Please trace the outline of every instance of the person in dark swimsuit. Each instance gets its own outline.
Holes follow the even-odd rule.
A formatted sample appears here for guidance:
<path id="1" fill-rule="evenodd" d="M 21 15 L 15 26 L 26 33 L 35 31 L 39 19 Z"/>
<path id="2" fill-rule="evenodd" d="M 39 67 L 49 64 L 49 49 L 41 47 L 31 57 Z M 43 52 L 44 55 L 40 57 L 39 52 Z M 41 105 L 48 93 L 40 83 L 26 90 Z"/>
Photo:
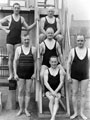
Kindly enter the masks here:
<path id="1" fill-rule="evenodd" d="M 62 55 L 60 46 L 58 42 L 53 39 L 54 30 L 52 28 L 48 28 L 46 31 L 47 35 L 47 39 L 43 40 L 45 41 L 40 44 L 40 49 L 41 61 L 41 65 L 40 76 L 42 85 L 43 87 L 43 80 L 45 69 L 47 69 L 47 67 L 50 67 L 49 60 L 51 56 L 57 56 L 59 60 L 58 68 L 59 66 L 61 70 L 62 69 L 63 69 L 63 73 L 65 73 L 65 72 L 62 66 L 61 67 L 62 61 Z"/>
<path id="2" fill-rule="evenodd" d="M 85 120 L 88 118 L 83 114 L 84 112 L 84 110 L 85 96 L 88 85 L 89 75 L 89 69 L 90 53 L 90 49 L 85 47 L 85 39 L 83 35 L 77 35 L 77 47 L 76 47 L 72 49 L 71 49 L 68 60 L 67 65 L 67 79 L 72 81 L 72 100 L 73 102 L 74 114 L 69 118 L 73 119 L 78 116 L 77 103 L 77 96 L 79 88 L 80 85 L 81 93 L 81 101 L 80 116 Z"/>
<path id="3" fill-rule="evenodd" d="M 61 35 L 61 30 L 60 26 L 61 28 L 60 24 L 59 19 L 55 17 L 54 16 L 54 8 L 50 7 L 51 8 L 48 8 L 47 16 L 42 18 L 41 19 L 40 25 L 41 23 L 40 27 L 41 25 L 41 33 L 39 39 L 40 39 L 40 43 L 45 40 L 47 36 L 46 33 L 47 28 L 52 27 L 54 31 L 54 39 L 56 39 L 60 44 L 63 39 L 63 35 Z"/>
<path id="4" fill-rule="evenodd" d="M 64 77 L 63 72 L 60 68 L 59 70 L 58 64 L 58 60 L 57 56 L 51 56 L 49 61 L 50 63 L 50 68 L 46 69 L 44 74 L 44 78 L 45 92 L 46 96 L 49 100 L 49 107 L 51 115 L 51 120 L 55 120 L 55 118 L 57 111 L 59 107 L 59 100 L 61 96 L 60 92 L 64 82 Z"/>
<path id="5" fill-rule="evenodd" d="M 36 24 L 36 22 L 34 23 L 30 26 L 29 27 L 25 21 L 25 19 L 21 16 L 20 16 L 19 12 L 20 14 L 20 5 L 18 3 L 14 3 L 13 8 L 13 14 L 5 17 L 4 18 L 0 20 L 0 28 L 5 31 L 6 35 L 7 33 L 6 43 L 7 51 L 9 58 L 8 57 L 9 61 L 8 59 L 9 72 L 9 76 L 8 80 L 11 80 L 13 77 L 13 62 L 14 54 L 16 47 L 20 45 L 21 43 L 21 34 L 22 26 L 24 26 L 27 31 L 28 29 L 28 31 L 32 29 Z M 3 22 L 4 23 L 7 22 L 9 27 L 9 29 L 7 29 L 3 26 Z"/>
<path id="6" fill-rule="evenodd" d="M 28 107 L 30 99 L 30 92 L 32 84 L 32 79 L 36 78 L 35 77 L 36 66 L 35 68 L 36 61 L 35 63 L 36 59 L 36 48 L 32 46 L 30 40 L 29 35 L 25 35 L 23 38 L 23 44 L 20 46 L 16 48 L 14 62 L 14 77 L 16 81 L 17 79 L 18 83 L 18 98 L 20 109 L 18 113 L 17 114 L 17 115 L 21 115 L 23 111 L 24 94 L 25 92 L 25 112 L 27 116 L 30 116 L 30 113 L 28 111 Z M 25 91 L 24 93 L 24 88 L 25 90 Z"/>

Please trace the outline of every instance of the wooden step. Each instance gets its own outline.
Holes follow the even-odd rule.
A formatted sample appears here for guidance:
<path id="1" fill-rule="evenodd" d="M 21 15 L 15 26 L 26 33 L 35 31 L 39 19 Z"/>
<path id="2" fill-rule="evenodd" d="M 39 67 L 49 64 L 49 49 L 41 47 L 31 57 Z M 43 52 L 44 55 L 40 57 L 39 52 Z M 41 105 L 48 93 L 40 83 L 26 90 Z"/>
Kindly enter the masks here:
<path id="1" fill-rule="evenodd" d="M 49 103 L 49 99 L 48 101 L 47 97 L 43 97 L 42 100 L 43 104 L 42 102 L 43 107 L 42 105 L 42 110 L 43 112 L 42 113 L 38 113 L 38 116 L 41 118 L 49 118 L 51 116 L 50 113 L 48 105 Z M 59 105 L 59 109 L 57 113 L 56 117 L 61 117 L 66 118 L 64 117 L 69 117 L 69 115 L 67 115 L 66 109 L 65 111 L 60 103 Z M 65 98 L 63 96 L 61 100 L 63 101 L 63 102 L 66 108 Z"/>
<path id="2" fill-rule="evenodd" d="M 67 113 L 62 111 L 58 111 L 56 115 L 56 117 L 65 118 L 69 118 L 70 117 Z M 40 113 L 38 113 L 39 118 L 50 118 L 51 116 L 50 112 L 48 111 L 43 112 L 42 114 Z"/>

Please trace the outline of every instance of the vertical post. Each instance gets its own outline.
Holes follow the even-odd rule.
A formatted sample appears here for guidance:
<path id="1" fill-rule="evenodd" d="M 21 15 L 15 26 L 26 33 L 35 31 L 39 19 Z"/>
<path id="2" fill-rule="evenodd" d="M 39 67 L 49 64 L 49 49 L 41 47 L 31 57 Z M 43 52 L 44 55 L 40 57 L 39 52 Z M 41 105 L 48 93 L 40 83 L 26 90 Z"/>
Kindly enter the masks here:
<path id="1" fill-rule="evenodd" d="M 59 4 L 58 0 L 54 0 L 55 8 L 58 9 L 59 8 L 58 4 L 59 6 L 58 2 Z"/>
<path id="2" fill-rule="evenodd" d="M 0 114 L 2 110 L 2 93 L 0 91 Z"/>
<path id="3" fill-rule="evenodd" d="M 40 59 L 39 50 L 39 22 L 37 20 L 36 27 L 36 41 L 37 55 L 37 66 L 36 79 L 36 101 L 38 101 L 39 91 L 39 57 Z M 35 0 L 35 19 L 38 18 L 38 9 L 37 0 Z"/>
<path id="4" fill-rule="evenodd" d="M 26 0 L 26 8 L 29 8 L 29 0 Z"/>

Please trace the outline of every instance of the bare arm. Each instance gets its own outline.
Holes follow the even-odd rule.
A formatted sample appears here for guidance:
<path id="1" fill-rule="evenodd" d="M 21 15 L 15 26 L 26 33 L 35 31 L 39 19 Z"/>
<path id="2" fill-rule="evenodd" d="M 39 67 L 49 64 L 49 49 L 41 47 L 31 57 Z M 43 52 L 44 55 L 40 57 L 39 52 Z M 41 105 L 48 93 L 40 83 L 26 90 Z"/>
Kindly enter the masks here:
<path id="1" fill-rule="evenodd" d="M 60 75 L 60 83 L 56 89 L 55 92 L 58 93 L 58 91 L 62 88 L 64 81 L 64 75 L 62 70 L 61 69 L 59 73 Z"/>
<path id="2" fill-rule="evenodd" d="M 40 45 L 40 65 L 42 65 L 43 58 L 44 50 L 44 46 L 43 41 Z"/>
<path id="3" fill-rule="evenodd" d="M 14 77 L 17 81 L 18 78 L 17 73 L 17 65 L 20 54 L 19 51 L 20 53 L 20 47 L 17 47 L 15 53 L 14 62 L 13 66 L 14 70 Z"/>
<path id="4" fill-rule="evenodd" d="M 46 35 L 46 31 L 44 29 L 45 18 L 46 17 L 42 18 L 40 22 L 41 24 L 40 23 L 41 32 Z"/>
<path id="5" fill-rule="evenodd" d="M 54 92 L 52 88 L 50 86 L 48 82 L 48 70 L 49 69 L 45 70 L 44 77 L 44 84 L 48 90 L 52 93 Z"/>
<path id="6" fill-rule="evenodd" d="M 56 42 L 56 48 L 59 60 L 60 63 L 63 64 L 63 57 L 61 52 L 61 48 L 58 42 Z"/>
<path id="7" fill-rule="evenodd" d="M 60 23 L 58 18 L 56 18 L 57 26 L 57 30 L 54 34 L 54 37 L 58 35 L 60 32 Z"/>
<path id="8" fill-rule="evenodd" d="M 74 49 L 72 49 L 69 54 L 67 62 L 67 79 L 70 80 L 72 78 L 70 77 L 71 71 L 71 66 L 73 59 L 73 57 Z"/>
<path id="9" fill-rule="evenodd" d="M 4 18 L 0 20 L 0 29 L 4 30 L 6 33 L 9 33 L 10 30 L 8 30 L 4 27 L 6 26 L 1 25 L 4 23 L 9 21 L 10 17 L 11 16 L 8 16 L 4 17 Z"/>
<path id="10" fill-rule="evenodd" d="M 29 31 L 36 25 L 36 23 L 35 21 L 32 25 L 28 26 L 28 25 L 23 17 L 22 18 L 22 23 L 26 30 Z"/>
<path id="11" fill-rule="evenodd" d="M 33 51 L 31 52 L 33 52 L 34 62 L 34 74 L 32 75 L 32 79 L 35 79 L 36 75 L 36 49 L 37 48 L 33 47 Z"/>

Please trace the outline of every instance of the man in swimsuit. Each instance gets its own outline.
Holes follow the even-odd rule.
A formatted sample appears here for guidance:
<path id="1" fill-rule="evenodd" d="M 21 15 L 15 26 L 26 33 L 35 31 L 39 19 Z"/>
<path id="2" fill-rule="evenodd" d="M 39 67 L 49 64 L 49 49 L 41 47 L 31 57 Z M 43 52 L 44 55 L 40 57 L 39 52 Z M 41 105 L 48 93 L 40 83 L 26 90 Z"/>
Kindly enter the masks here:
<path id="1" fill-rule="evenodd" d="M 60 92 L 64 82 L 64 75 L 62 70 L 60 68 L 59 70 L 58 64 L 58 60 L 57 56 L 54 56 L 50 57 L 50 58 L 49 62 L 51 67 L 45 70 L 44 77 L 45 91 L 46 96 L 49 100 L 49 107 L 51 115 L 51 120 L 55 120 L 55 118 L 57 111 L 59 107 L 59 100 L 61 97 L 61 96 Z"/>
<path id="2" fill-rule="evenodd" d="M 41 62 L 41 69 L 40 73 L 41 83 L 43 86 L 43 80 L 45 69 L 48 69 L 46 68 L 50 67 L 50 65 L 49 60 L 51 56 L 57 56 L 59 60 L 59 63 L 62 63 L 62 56 L 61 49 L 59 43 L 55 40 L 53 38 L 54 30 L 51 28 L 47 28 L 46 33 L 47 35 L 47 39 L 43 40 L 45 41 L 40 44 L 40 48 Z M 65 74 L 65 72 L 62 66 L 60 65 L 62 64 L 58 64 L 58 67 L 60 67 L 60 69 L 63 69 L 63 73 Z"/>
<path id="3" fill-rule="evenodd" d="M 30 26 L 29 27 L 25 21 L 25 19 L 21 16 L 20 16 L 19 12 L 20 14 L 20 5 L 18 3 L 14 3 L 13 8 L 13 14 L 5 17 L 4 18 L 0 20 L 0 28 L 6 32 L 7 36 L 7 42 L 6 40 L 7 44 L 6 42 L 7 52 L 9 57 L 8 60 L 9 58 L 8 62 L 9 72 L 9 76 L 8 80 L 11 80 L 13 77 L 13 62 L 14 54 L 16 47 L 20 45 L 21 43 L 21 34 L 22 26 L 24 26 L 27 31 L 28 29 L 28 31 L 32 29 L 35 25 L 37 23 L 34 23 Z M 6 29 L 2 24 L 6 22 L 8 22 L 9 29 Z"/>
<path id="4" fill-rule="evenodd" d="M 47 36 L 46 31 L 47 28 L 52 27 L 54 30 L 54 36 L 53 36 L 60 44 L 63 39 L 63 36 L 59 33 L 61 33 L 61 28 L 60 23 L 58 18 L 54 17 L 54 11 L 55 13 L 54 8 L 50 7 L 48 10 L 47 15 L 46 17 L 41 18 L 40 28 L 41 32 L 40 37 L 40 43 L 44 40 L 45 40 Z"/>
<path id="5" fill-rule="evenodd" d="M 77 103 L 78 98 L 77 100 L 77 98 L 79 87 L 80 86 L 81 97 L 81 101 L 80 116 L 85 120 L 88 118 L 83 114 L 84 112 L 84 107 L 85 99 L 86 91 L 88 86 L 89 74 L 89 67 L 90 53 L 90 49 L 85 47 L 85 39 L 83 35 L 77 35 L 77 47 L 76 47 L 72 49 L 71 49 L 68 60 L 67 65 L 67 79 L 72 81 L 72 99 L 74 111 L 74 114 L 69 118 L 73 119 L 78 116 Z"/>
<path id="6" fill-rule="evenodd" d="M 20 109 L 18 113 L 17 114 L 18 116 L 22 114 L 23 110 L 24 95 L 25 93 L 25 114 L 28 116 L 30 116 L 30 112 L 29 114 L 28 109 L 30 98 L 30 93 L 32 85 L 32 81 L 35 77 L 36 69 L 36 48 L 32 46 L 30 40 L 29 35 L 25 35 L 23 38 L 23 44 L 20 46 L 16 48 L 14 62 L 14 77 L 16 81 L 17 79 L 18 83 L 18 98 Z"/>

